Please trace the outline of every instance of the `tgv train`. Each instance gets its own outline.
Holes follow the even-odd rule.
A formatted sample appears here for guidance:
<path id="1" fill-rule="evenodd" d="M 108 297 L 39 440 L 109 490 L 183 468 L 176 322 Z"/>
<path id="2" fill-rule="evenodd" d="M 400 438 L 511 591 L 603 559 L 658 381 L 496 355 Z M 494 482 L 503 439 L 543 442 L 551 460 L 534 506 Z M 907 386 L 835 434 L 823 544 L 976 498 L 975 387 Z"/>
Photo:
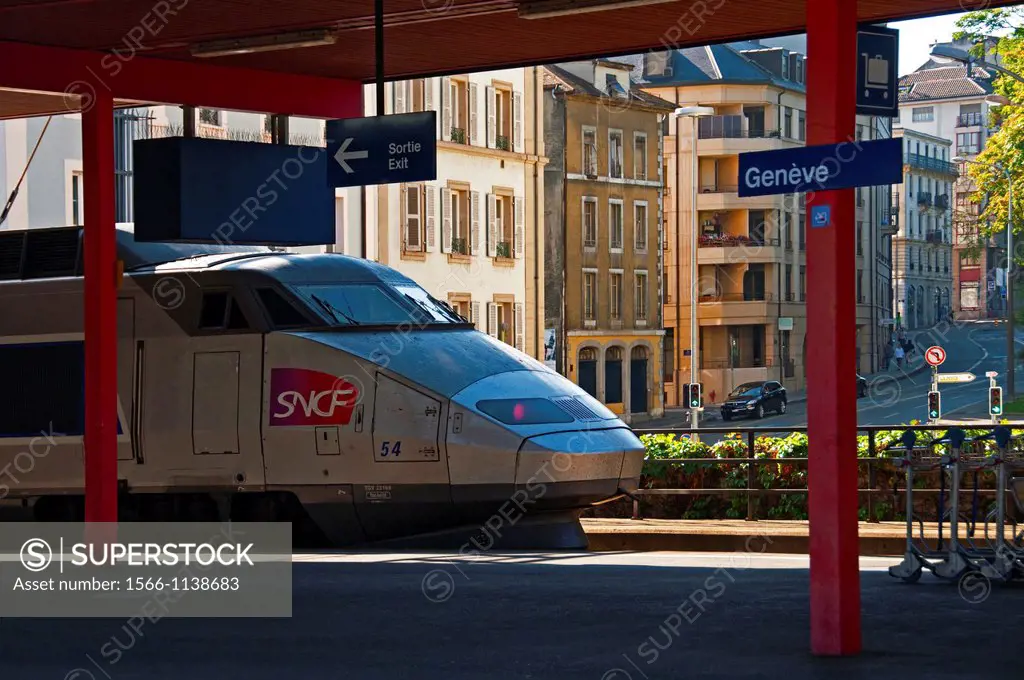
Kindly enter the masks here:
<path id="1" fill-rule="evenodd" d="M 337 254 L 293 254 L 267 248 L 134 242 L 131 225 L 118 225 L 118 255 L 125 271 L 118 290 L 118 467 L 121 521 L 291 521 L 299 542 L 344 545 L 405 539 L 410 546 L 459 542 L 485 531 L 488 545 L 535 548 L 582 547 L 586 543 L 577 519 L 581 509 L 626 495 L 638 486 L 643 458 L 643 445 L 616 416 L 574 384 L 520 352 L 478 330 L 408 278 L 385 266 Z M 81 228 L 0 231 L 0 374 L 4 382 L 0 419 L 0 519 L 83 520 L 84 351 Z"/>

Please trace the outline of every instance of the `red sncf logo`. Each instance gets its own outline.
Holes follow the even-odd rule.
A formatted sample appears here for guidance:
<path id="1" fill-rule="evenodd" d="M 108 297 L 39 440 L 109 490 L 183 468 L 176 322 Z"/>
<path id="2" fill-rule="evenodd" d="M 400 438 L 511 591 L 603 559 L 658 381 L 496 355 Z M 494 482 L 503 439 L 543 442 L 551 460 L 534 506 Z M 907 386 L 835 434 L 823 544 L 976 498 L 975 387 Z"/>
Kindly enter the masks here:
<path id="1" fill-rule="evenodd" d="M 356 403 L 359 397 L 358 387 L 343 378 L 317 371 L 290 368 L 286 369 L 271 369 L 270 426 L 345 425 L 349 423 Z"/>

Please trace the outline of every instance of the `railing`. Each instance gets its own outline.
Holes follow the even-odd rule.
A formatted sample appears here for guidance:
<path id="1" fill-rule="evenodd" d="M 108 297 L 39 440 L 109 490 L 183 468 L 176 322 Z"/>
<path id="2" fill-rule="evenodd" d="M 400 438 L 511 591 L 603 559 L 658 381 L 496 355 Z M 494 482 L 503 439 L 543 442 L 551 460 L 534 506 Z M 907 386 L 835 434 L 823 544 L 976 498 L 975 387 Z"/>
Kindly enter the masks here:
<path id="1" fill-rule="evenodd" d="M 932 203 L 932 194 L 929 192 L 919 192 L 916 197 L 918 206 L 924 205 L 925 206 L 930 206 Z"/>
<path id="2" fill-rule="evenodd" d="M 942 230 L 928 230 L 925 235 L 925 241 L 932 243 L 944 243 L 944 236 Z"/>
<path id="3" fill-rule="evenodd" d="M 773 130 L 756 128 L 752 129 L 742 127 L 744 123 L 743 116 L 737 115 L 721 115 L 701 118 L 698 124 L 698 139 L 761 138 L 780 138 L 779 130 Z"/>
<path id="4" fill-rule="evenodd" d="M 979 112 L 963 114 L 957 115 L 956 124 L 957 127 L 963 127 L 980 126 L 983 124 L 984 120 L 983 114 Z"/>
<path id="5" fill-rule="evenodd" d="M 904 163 L 916 168 L 930 170 L 948 175 L 954 176 L 958 175 L 957 165 L 951 162 L 919 154 L 911 153 L 904 154 Z"/>
<path id="6" fill-rule="evenodd" d="M 725 293 L 703 294 L 698 297 L 698 303 L 704 303 L 735 302 L 770 302 L 774 301 L 774 295 L 769 292 L 751 292 L 749 293 Z"/>
<path id="7" fill-rule="evenodd" d="M 779 246 L 780 242 L 778 238 L 769 239 L 747 236 L 723 234 L 724 235 L 701 235 L 699 238 L 699 247 L 703 248 L 744 247 L 752 247 Z"/>
<path id="8" fill-rule="evenodd" d="M 502 241 L 497 243 L 496 244 L 496 257 L 503 258 L 512 258 L 512 243 L 509 241 Z"/>
<path id="9" fill-rule="evenodd" d="M 948 194 L 941 194 L 935 197 L 935 207 L 941 210 L 945 210 L 949 208 L 950 204 Z"/>
<path id="10" fill-rule="evenodd" d="M 661 496 L 744 496 L 746 500 L 746 520 L 759 520 L 759 500 L 764 497 L 808 494 L 807 487 L 783 488 L 768 488 L 760 483 L 759 469 L 780 472 L 785 468 L 807 467 L 809 457 L 782 457 L 770 458 L 757 452 L 758 434 L 785 437 L 793 433 L 807 433 L 807 426 L 771 428 L 681 428 L 650 430 L 633 430 L 638 437 L 647 434 L 687 436 L 692 432 L 705 436 L 721 437 L 725 435 L 738 436 L 745 449 L 746 457 L 712 458 L 646 458 L 644 462 L 675 468 L 682 466 L 701 469 L 723 466 L 740 471 L 745 485 L 722 488 L 642 488 L 632 492 L 633 519 L 641 519 L 640 499 Z M 862 426 L 857 429 L 858 434 L 866 436 L 867 455 L 857 457 L 858 471 L 866 469 L 867 487 L 858 489 L 858 496 L 866 500 L 867 522 L 883 521 L 875 512 L 880 506 L 888 509 L 886 520 L 895 520 L 905 507 L 906 487 L 899 489 L 904 475 L 898 475 L 896 462 L 907 451 L 899 440 L 879 443 L 879 434 L 914 430 L 918 436 L 918 448 L 929 445 L 921 436 L 928 431 L 937 439 L 950 429 L 950 425 L 915 425 L 911 426 Z M 915 485 L 913 492 L 932 495 L 949 494 L 946 488 L 920 488 Z M 879 471 L 891 473 L 891 486 L 887 489 L 879 482 Z M 991 430 L 994 426 L 980 423 L 961 426 L 967 429 Z M 969 493 L 983 494 L 988 497 L 995 495 L 998 490 L 979 488 Z M 892 501 L 878 505 L 888 495 Z"/>
<path id="11" fill-rule="evenodd" d="M 500 135 L 496 135 L 496 148 L 500 150 L 509 151 L 511 147 L 510 140 L 508 136 Z"/>
<path id="12" fill-rule="evenodd" d="M 450 137 L 452 142 L 462 144 L 466 144 L 466 132 L 464 128 L 452 127 L 450 133 Z"/>
<path id="13" fill-rule="evenodd" d="M 732 185 L 716 184 L 714 185 L 705 185 L 700 188 L 700 193 L 738 193 L 738 185 Z"/>
<path id="14" fill-rule="evenodd" d="M 464 238 L 452 238 L 452 253 L 455 254 L 468 255 L 469 253 L 468 239 Z"/>
<path id="15" fill-rule="evenodd" d="M 957 147 L 957 155 L 973 155 L 978 154 L 980 149 L 980 145 L 976 144 L 965 144 Z"/>

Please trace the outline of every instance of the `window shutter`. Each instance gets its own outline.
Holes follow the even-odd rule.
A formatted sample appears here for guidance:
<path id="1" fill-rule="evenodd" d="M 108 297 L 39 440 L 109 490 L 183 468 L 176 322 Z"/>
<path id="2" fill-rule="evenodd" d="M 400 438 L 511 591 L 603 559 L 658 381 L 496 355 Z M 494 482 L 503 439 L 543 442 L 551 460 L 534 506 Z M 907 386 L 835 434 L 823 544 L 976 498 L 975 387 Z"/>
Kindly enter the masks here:
<path id="1" fill-rule="evenodd" d="M 406 95 L 407 83 L 404 81 L 400 82 L 396 82 L 393 84 L 394 94 L 394 110 L 396 114 L 404 113 L 406 110 Z"/>
<path id="2" fill-rule="evenodd" d="M 523 114 L 522 93 L 517 91 L 513 93 L 512 110 L 513 108 L 513 128 L 512 132 L 513 140 L 513 150 L 520 153 L 524 152 L 523 125 Z"/>
<path id="3" fill-rule="evenodd" d="M 407 209 L 408 206 L 407 195 L 408 188 L 406 184 L 401 184 L 399 192 L 400 194 L 400 223 L 401 234 L 400 234 L 402 249 L 405 249 L 409 247 L 408 238 L 409 227 Z"/>
<path id="4" fill-rule="evenodd" d="M 473 323 L 477 330 L 481 330 L 480 325 L 480 303 L 477 301 L 471 301 L 471 322 Z"/>
<path id="5" fill-rule="evenodd" d="M 487 194 L 487 218 L 488 222 L 487 245 L 487 253 L 488 257 L 496 257 L 497 230 L 496 219 L 496 198 L 494 194 Z"/>
<path id="6" fill-rule="evenodd" d="M 486 97 L 485 106 L 487 114 L 486 127 L 486 144 L 488 148 L 496 148 L 496 113 L 495 100 L 496 92 L 495 88 L 491 86 L 486 86 Z"/>
<path id="7" fill-rule="evenodd" d="M 585 248 L 587 245 L 587 221 L 586 208 L 587 202 L 585 197 L 581 197 L 581 234 L 582 244 Z"/>
<path id="8" fill-rule="evenodd" d="M 468 115 L 468 129 L 466 132 L 468 144 L 476 144 L 478 140 L 478 84 L 470 82 L 468 86 L 469 98 L 468 106 L 469 110 Z"/>
<path id="9" fill-rule="evenodd" d="M 447 187 L 442 187 L 442 221 L 441 250 L 445 253 L 452 253 L 452 193 Z"/>
<path id="10" fill-rule="evenodd" d="M 424 215 L 422 219 L 426 226 L 425 250 L 429 252 L 433 250 L 435 246 L 436 212 L 436 194 L 437 188 L 433 186 L 425 186 L 426 197 L 425 206 L 422 211 Z"/>
<path id="11" fill-rule="evenodd" d="M 515 315 L 515 326 L 514 330 L 515 336 L 515 348 L 524 353 L 525 323 L 524 303 L 514 303 Z"/>
<path id="12" fill-rule="evenodd" d="M 442 103 L 441 120 L 441 139 L 445 141 L 450 141 L 451 137 L 452 119 L 452 105 L 450 87 L 450 78 L 443 76 L 440 80 L 441 85 L 440 94 L 440 98 Z"/>
<path id="13" fill-rule="evenodd" d="M 424 97 L 424 110 L 427 111 L 433 110 L 433 90 L 436 79 L 430 78 L 423 79 Z"/>
<path id="14" fill-rule="evenodd" d="M 498 305 L 495 303 L 487 303 L 488 315 L 488 324 L 487 331 L 490 336 L 497 338 L 498 336 L 498 314 L 497 309 Z"/>
<path id="15" fill-rule="evenodd" d="M 522 258 L 524 251 L 525 230 L 524 225 L 524 201 L 523 197 L 513 197 L 514 213 L 514 245 L 513 243 L 514 255 L 517 258 Z"/>
<path id="16" fill-rule="evenodd" d="M 475 256 L 479 254 L 480 222 L 479 218 L 480 204 L 480 193 L 474 190 L 471 194 L 470 210 L 471 222 L 471 232 L 470 236 L 471 244 L 470 253 Z"/>

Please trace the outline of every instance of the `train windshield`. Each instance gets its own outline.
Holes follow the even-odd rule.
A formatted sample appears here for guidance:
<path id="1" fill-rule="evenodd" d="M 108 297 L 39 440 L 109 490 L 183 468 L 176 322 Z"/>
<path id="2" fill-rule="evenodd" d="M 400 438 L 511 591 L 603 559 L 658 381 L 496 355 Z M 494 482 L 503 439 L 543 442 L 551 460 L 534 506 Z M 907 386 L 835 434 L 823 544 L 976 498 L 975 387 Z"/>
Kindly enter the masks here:
<path id="1" fill-rule="evenodd" d="M 402 286 L 393 289 L 375 284 L 329 284 L 321 285 L 299 286 L 298 290 L 313 302 L 326 319 L 339 326 L 364 325 L 397 325 L 405 323 L 461 323 L 462 321 L 449 312 L 445 316 L 442 305 L 420 289 Z M 419 291 L 419 297 L 415 296 L 411 291 Z"/>

